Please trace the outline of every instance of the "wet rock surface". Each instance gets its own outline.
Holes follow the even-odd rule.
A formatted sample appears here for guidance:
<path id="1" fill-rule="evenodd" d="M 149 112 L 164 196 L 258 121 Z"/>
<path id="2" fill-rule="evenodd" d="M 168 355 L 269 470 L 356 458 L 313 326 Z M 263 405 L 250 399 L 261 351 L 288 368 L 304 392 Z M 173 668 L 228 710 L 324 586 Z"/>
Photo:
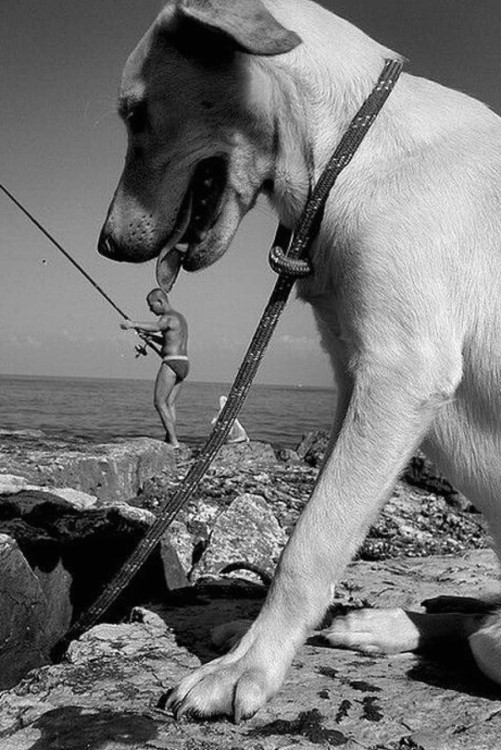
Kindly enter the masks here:
<path id="1" fill-rule="evenodd" d="M 268 445 L 256 443 L 224 447 L 193 498 L 177 517 L 152 570 L 129 594 L 116 618 L 136 604 L 130 621 L 97 626 L 71 645 L 65 663 L 37 667 L 37 661 L 22 668 L 36 667 L 19 682 L 0 694 L 0 747 L 4 750 L 116 750 L 154 748 L 193 750 L 272 750 L 280 748 L 344 747 L 371 750 L 483 750 L 498 747 L 501 730 L 501 691 L 480 675 L 467 652 L 454 650 L 430 656 L 402 655 L 378 657 L 331 649 L 314 637 L 299 651 L 281 693 L 250 721 L 236 727 L 228 721 L 196 722 L 185 718 L 177 724 L 162 708 L 161 696 L 193 667 L 217 655 L 210 639 L 210 628 L 230 621 L 256 617 L 265 595 L 267 578 L 315 482 L 325 446 L 322 436 L 312 436 L 307 447 L 276 452 Z M 54 616 L 54 602 L 67 602 L 66 621 L 93 596 L 92 586 L 76 600 L 72 557 L 81 543 L 79 578 L 99 585 L 112 568 L 106 555 L 120 543 L 133 546 L 158 513 L 162 502 L 174 493 L 190 465 L 190 451 L 184 451 L 150 478 L 142 479 L 128 505 L 96 495 L 58 495 L 58 474 L 29 473 L 19 439 L 18 452 L 0 460 L 0 550 L 22 595 L 10 598 L 22 604 L 13 632 L 26 634 L 30 615 L 51 622 L 52 633 L 64 627 Z M 445 594 L 494 600 L 500 593 L 498 569 L 481 516 L 450 500 L 456 495 L 445 486 L 409 484 L 404 475 L 336 591 L 333 613 L 360 607 L 400 606 L 422 610 L 421 602 Z M 241 569 L 222 576 L 220 567 L 242 561 L 259 571 L 245 581 Z M 44 438 L 29 435 L 26 455 Z"/>

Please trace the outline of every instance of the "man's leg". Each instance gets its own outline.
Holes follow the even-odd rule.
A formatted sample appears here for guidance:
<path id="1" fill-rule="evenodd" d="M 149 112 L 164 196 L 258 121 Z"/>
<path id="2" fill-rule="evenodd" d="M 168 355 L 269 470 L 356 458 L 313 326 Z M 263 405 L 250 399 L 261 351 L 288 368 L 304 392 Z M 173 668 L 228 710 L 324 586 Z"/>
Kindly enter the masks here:
<path id="1" fill-rule="evenodd" d="M 176 401 L 183 384 L 183 381 L 176 380 L 176 382 L 172 388 L 169 395 L 167 399 L 167 406 L 170 411 L 174 426 L 175 427 L 177 421 L 176 406 Z"/>
<path id="2" fill-rule="evenodd" d="M 169 400 L 173 391 L 176 387 L 177 375 L 165 364 L 161 364 L 155 384 L 154 397 L 154 405 L 159 415 L 166 432 L 166 441 L 174 447 L 179 446 L 175 430 L 175 413 L 173 413 Z"/>

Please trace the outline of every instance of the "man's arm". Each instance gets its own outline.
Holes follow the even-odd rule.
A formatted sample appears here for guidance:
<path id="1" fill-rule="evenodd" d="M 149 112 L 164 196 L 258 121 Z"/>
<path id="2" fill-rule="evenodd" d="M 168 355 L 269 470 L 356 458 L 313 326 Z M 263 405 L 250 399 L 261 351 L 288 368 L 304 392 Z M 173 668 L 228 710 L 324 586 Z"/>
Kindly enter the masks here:
<path id="1" fill-rule="evenodd" d="M 155 322 L 140 322 L 127 320 L 120 322 L 120 327 L 124 330 L 130 330 L 132 329 L 137 331 L 149 333 L 162 332 L 169 328 L 169 324 L 164 315 L 162 318 Z"/>

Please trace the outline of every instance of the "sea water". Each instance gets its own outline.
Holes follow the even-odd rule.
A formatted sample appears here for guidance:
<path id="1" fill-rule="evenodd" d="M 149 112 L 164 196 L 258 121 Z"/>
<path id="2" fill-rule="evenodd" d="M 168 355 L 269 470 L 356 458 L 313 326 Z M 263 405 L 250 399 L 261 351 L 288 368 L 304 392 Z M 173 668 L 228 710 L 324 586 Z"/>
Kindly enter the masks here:
<path id="1" fill-rule="evenodd" d="M 159 439 L 164 437 L 163 429 L 153 405 L 153 381 L 142 380 L 43 377 L 0 375 L 0 429 L 9 431 L 31 429 L 41 430 L 53 437 L 81 437 L 94 441 L 104 441 L 119 437 L 147 436 Z M 332 389 L 270 385 L 254 385 L 250 391 L 239 418 L 251 438 L 286 447 L 295 447 L 306 432 L 322 429 L 328 430 L 331 424 L 335 405 L 335 393 Z M 209 435 L 212 418 L 218 413 L 219 396 L 229 393 L 230 384 L 193 382 L 188 380 L 184 384 L 177 401 L 177 428 L 180 441 L 198 445 Z"/>

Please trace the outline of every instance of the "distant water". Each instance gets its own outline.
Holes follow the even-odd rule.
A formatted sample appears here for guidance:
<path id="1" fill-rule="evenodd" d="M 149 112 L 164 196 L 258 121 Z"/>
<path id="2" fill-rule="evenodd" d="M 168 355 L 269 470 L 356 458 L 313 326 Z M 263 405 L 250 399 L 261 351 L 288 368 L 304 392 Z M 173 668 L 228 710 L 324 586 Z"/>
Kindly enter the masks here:
<path id="1" fill-rule="evenodd" d="M 0 375 L 0 430 L 40 429 L 54 437 L 81 437 L 96 441 L 104 441 L 117 437 L 147 436 L 163 440 L 163 430 L 152 404 L 153 382 L 142 380 L 12 376 Z M 239 418 L 251 438 L 294 448 L 303 434 L 311 430 L 330 428 L 336 396 L 331 389 L 258 385 L 252 387 Z M 202 441 L 209 435 L 211 419 L 217 414 L 219 396 L 229 392 L 229 384 L 201 383 L 186 381 L 177 403 L 178 433 L 181 440 L 194 445 Z"/>

